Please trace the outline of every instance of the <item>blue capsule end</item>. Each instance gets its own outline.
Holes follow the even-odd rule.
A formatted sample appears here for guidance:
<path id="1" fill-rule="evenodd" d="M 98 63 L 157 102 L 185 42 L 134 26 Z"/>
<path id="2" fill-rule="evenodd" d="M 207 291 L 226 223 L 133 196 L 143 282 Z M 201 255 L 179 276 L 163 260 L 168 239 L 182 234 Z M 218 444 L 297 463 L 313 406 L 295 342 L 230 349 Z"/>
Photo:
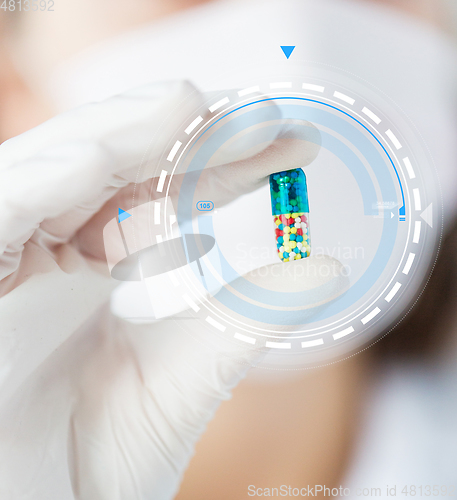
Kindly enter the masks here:
<path id="1" fill-rule="evenodd" d="M 302 169 L 299 168 L 272 174 L 270 176 L 270 190 L 272 211 L 272 215 L 279 215 L 294 212 L 309 212 L 308 195 L 306 177 Z"/>

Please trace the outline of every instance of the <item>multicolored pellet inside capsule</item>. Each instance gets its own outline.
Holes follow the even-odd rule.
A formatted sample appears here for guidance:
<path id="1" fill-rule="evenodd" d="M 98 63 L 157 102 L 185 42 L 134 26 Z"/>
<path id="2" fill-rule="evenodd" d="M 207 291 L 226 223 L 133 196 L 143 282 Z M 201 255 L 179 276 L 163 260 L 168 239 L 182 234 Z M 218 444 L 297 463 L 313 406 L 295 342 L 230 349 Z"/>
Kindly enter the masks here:
<path id="1" fill-rule="evenodd" d="M 277 248 L 280 259 L 285 262 L 307 258 L 310 254 L 309 215 L 308 195 L 307 188 L 306 177 L 302 169 L 299 168 L 291 170 L 275 173 L 270 175 L 270 187 L 272 211 L 274 219 Z"/>

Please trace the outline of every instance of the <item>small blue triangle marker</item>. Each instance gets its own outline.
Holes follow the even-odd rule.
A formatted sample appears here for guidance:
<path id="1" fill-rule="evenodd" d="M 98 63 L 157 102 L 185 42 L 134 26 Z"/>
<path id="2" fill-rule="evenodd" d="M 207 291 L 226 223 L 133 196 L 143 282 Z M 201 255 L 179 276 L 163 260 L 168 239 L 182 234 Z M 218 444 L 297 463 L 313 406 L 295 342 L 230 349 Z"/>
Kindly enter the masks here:
<path id="1" fill-rule="evenodd" d="M 131 217 L 131 214 L 119 208 L 118 211 L 118 221 L 119 223 L 128 218 Z"/>
<path id="2" fill-rule="evenodd" d="M 290 56 L 295 48 L 295 46 L 280 46 L 285 55 L 288 60 Z"/>

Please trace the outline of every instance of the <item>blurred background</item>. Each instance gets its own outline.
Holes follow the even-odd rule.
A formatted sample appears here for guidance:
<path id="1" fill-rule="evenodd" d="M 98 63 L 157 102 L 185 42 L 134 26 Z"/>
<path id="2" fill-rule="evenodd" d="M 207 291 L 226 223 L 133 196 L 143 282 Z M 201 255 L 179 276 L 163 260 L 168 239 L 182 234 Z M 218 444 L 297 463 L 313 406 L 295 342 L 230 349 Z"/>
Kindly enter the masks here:
<path id="1" fill-rule="evenodd" d="M 319 0 L 309 1 L 205 0 L 56 0 L 52 3 L 42 0 L 36 12 L 13 9 L 0 9 L 0 142 L 29 129 L 64 110 L 153 81 L 189 79 L 203 90 L 213 90 L 214 74 L 225 73 L 230 87 L 230 72 L 252 64 L 276 64 L 272 52 L 282 44 L 293 44 L 302 49 L 301 58 L 336 65 L 373 83 L 403 108 L 429 144 L 443 183 L 457 196 L 457 187 L 450 182 L 457 168 L 457 94 L 456 75 L 457 0 Z M 382 499 L 387 485 L 398 485 L 397 496 L 405 485 L 440 485 L 441 496 L 448 496 L 457 481 L 457 296 L 455 204 L 444 206 L 447 227 L 442 251 L 430 283 L 407 318 L 371 348 L 336 364 L 306 372 L 251 375 L 237 388 L 231 401 L 223 404 L 200 444 L 182 485 L 179 500 L 249 499 L 247 486 L 270 487 L 288 484 L 299 487 L 317 484 L 347 488 L 382 487 Z"/>

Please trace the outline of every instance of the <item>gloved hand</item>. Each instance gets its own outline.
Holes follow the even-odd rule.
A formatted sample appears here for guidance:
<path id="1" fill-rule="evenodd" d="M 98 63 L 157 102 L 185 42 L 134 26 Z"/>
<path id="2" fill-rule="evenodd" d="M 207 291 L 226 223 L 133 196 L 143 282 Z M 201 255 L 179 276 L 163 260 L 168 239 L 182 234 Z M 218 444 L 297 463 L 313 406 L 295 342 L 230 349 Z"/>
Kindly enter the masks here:
<path id="1" fill-rule="evenodd" d="M 155 142 L 150 155 L 152 163 L 161 153 L 174 131 L 200 107 L 205 98 L 185 82 L 150 86 L 68 112 L 0 146 L 0 496 L 1 500 L 64 500 L 76 498 L 86 500 L 147 499 L 162 500 L 174 498 L 196 443 L 221 401 L 230 397 L 230 392 L 260 355 L 255 347 L 213 335 L 206 324 L 197 320 L 161 321 L 151 325 L 135 325 L 111 316 L 106 304 L 116 283 L 108 274 L 101 237 L 104 225 L 113 217 L 113 207 L 127 206 L 144 152 L 159 129 L 161 140 Z M 271 172 L 304 166 L 315 158 L 318 148 L 314 143 L 292 139 L 289 133 L 285 139 L 280 137 L 252 158 L 207 169 L 200 181 L 212 190 L 211 197 L 218 206 L 262 185 Z M 343 283 L 339 276 L 321 277 L 327 273 L 313 273 L 315 279 L 306 284 L 309 289 L 330 280 L 329 294 L 336 292 Z M 277 274 L 265 273 L 251 278 L 273 290 L 282 287 Z M 307 267 L 328 265 L 331 259 L 309 259 L 281 264 Z M 303 284 L 290 282 L 288 291 Z M 172 109 L 173 119 L 164 122 Z"/>

